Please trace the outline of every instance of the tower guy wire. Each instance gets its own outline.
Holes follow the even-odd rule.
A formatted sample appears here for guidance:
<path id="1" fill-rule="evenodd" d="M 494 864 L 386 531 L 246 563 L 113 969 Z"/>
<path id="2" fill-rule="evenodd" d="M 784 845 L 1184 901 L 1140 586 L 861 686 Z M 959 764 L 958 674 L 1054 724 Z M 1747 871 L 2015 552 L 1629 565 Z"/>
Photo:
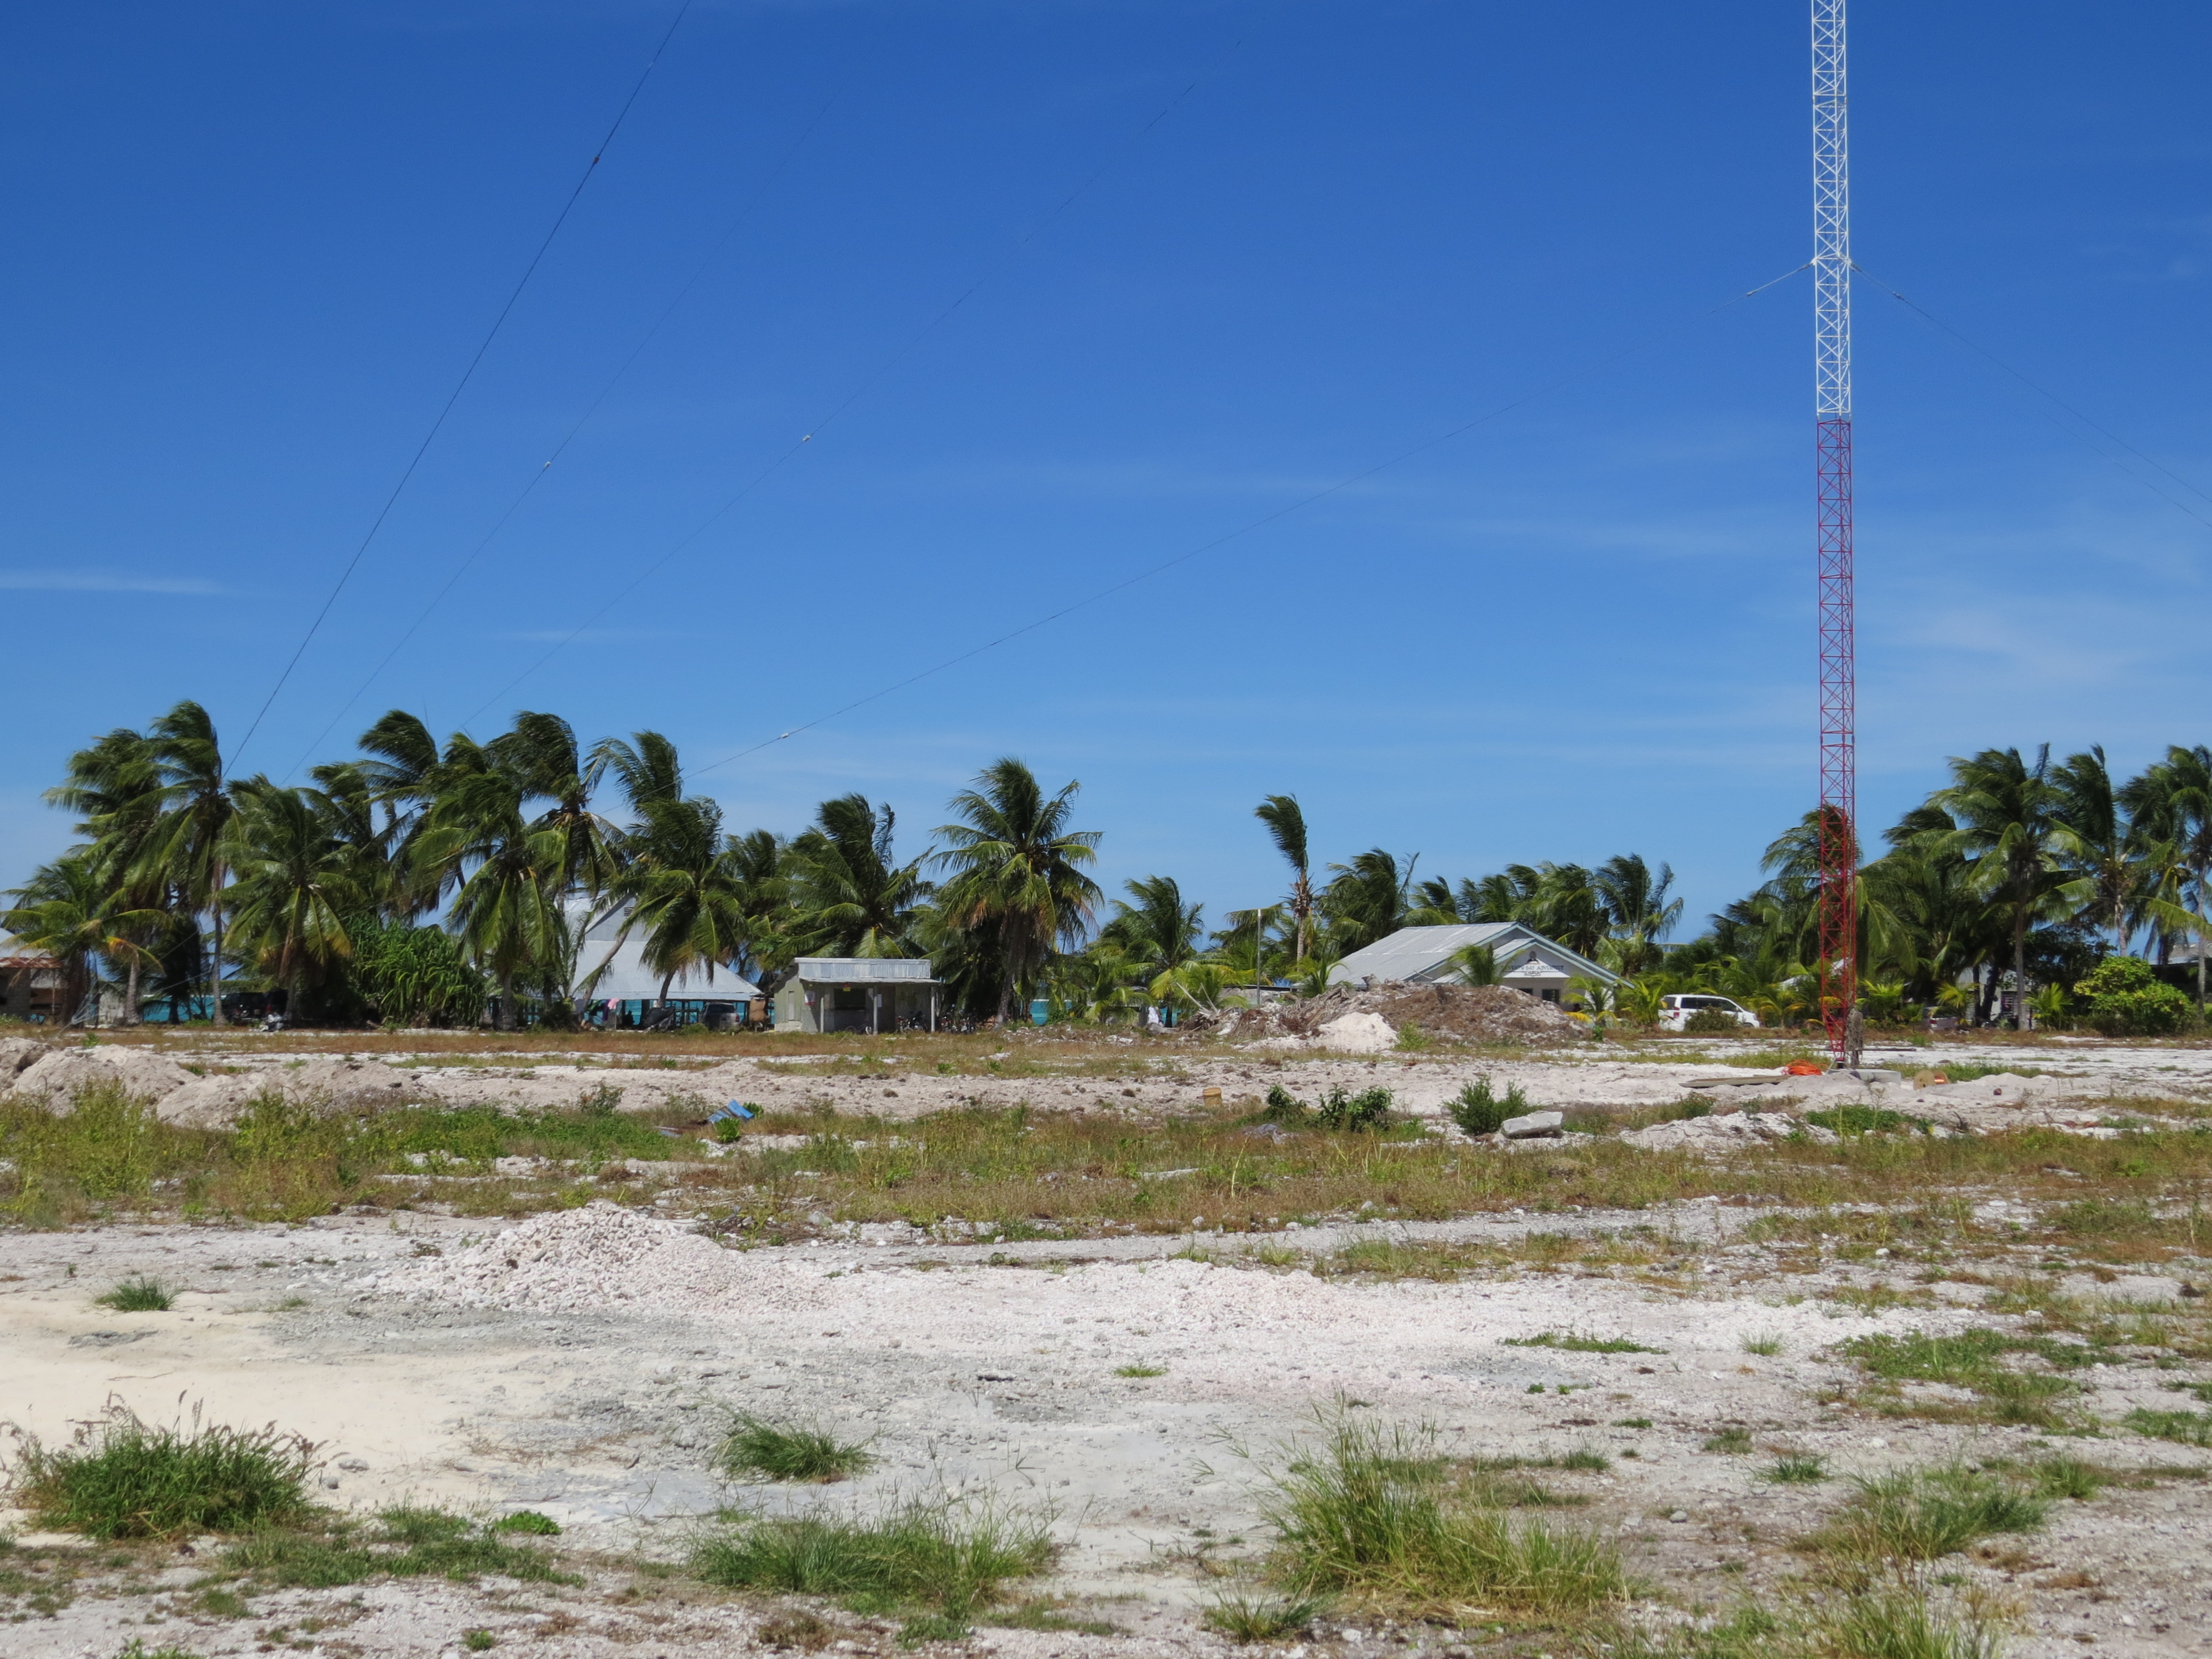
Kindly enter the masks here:
<path id="1" fill-rule="evenodd" d="M 307 627 L 230 759 L 233 766 L 248 746 L 392 511 L 566 222 L 691 6 L 692 0 L 683 1 L 547 231 L 358 544 Z"/>

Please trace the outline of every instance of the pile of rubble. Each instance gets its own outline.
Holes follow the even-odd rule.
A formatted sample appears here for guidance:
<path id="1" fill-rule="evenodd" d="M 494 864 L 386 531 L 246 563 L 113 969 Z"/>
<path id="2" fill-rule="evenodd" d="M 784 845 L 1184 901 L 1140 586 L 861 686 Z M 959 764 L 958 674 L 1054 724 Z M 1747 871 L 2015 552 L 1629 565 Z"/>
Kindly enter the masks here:
<path id="1" fill-rule="evenodd" d="M 1509 988 L 1382 981 L 1365 987 L 1338 986 L 1315 998 L 1284 1000 L 1257 1009 L 1232 1007 L 1216 1013 L 1192 1015 L 1178 1029 L 1188 1035 L 1224 1037 L 1236 1041 L 1346 1048 L 1386 1046 L 1410 1027 L 1443 1041 L 1487 1045 L 1552 1045 L 1587 1040 L 1588 1028 L 1556 1005 Z M 1389 1035 L 1381 1044 L 1372 1042 L 1387 1026 Z"/>

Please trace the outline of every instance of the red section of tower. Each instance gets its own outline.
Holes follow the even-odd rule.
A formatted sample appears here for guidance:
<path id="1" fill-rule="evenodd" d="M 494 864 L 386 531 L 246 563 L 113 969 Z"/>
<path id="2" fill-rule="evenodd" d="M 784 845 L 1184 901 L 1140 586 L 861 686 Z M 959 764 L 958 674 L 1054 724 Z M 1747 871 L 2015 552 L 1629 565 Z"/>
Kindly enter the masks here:
<path id="1" fill-rule="evenodd" d="M 1818 545 L 1820 755 L 1819 953 L 1824 976 L 1820 1011 L 1831 1050 L 1838 1065 L 1845 1061 L 1850 1045 L 1850 1013 L 1857 1001 L 1855 648 L 1851 421 L 1846 417 L 1823 419 L 1818 423 Z"/>

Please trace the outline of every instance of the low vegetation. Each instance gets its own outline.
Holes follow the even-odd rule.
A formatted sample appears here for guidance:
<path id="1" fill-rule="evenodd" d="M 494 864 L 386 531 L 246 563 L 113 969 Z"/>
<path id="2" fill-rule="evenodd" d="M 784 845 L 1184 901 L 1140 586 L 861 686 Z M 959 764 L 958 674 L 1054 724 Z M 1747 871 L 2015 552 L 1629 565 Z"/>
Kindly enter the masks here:
<path id="1" fill-rule="evenodd" d="M 510 1541 L 511 1530 L 483 1524 L 436 1508 L 407 1505 L 385 1510 L 367 1523 L 326 1513 L 316 1515 L 310 1524 L 264 1528 L 227 1548 L 222 1564 L 241 1595 L 284 1589 L 325 1589 L 360 1583 L 380 1577 L 439 1577 L 461 1582 L 491 1574 L 523 1582 L 580 1583 L 580 1577 L 563 1571 L 544 1551 Z"/>
<path id="2" fill-rule="evenodd" d="M 1489 1501 L 1485 1482 L 1469 1480 L 1437 1452 L 1432 1432 L 1356 1420 L 1341 1411 L 1324 1416 L 1319 1443 L 1287 1448 L 1285 1466 L 1273 1474 L 1261 1510 L 1278 1535 L 1267 1573 L 1294 1597 L 1340 1596 L 1411 1612 L 1474 1603 L 1552 1619 L 1578 1617 L 1624 1598 L 1628 1582 L 1615 1547 L 1599 1534 L 1571 1525 L 1511 1516 Z"/>
<path id="3" fill-rule="evenodd" d="M 307 1516 L 307 1481 L 314 1464 L 314 1446 L 300 1437 L 271 1429 L 247 1430 L 198 1422 L 163 1426 L 147 1424 L 124 1407 L 112 1406 L 98 1420 L 81 1425 L 69 1444 L 51 1448 L 21 1431 L 9 1470 L 10 1495 L 45 1529 L 77 1532 L 100 1540 L 169 1537 L 200 1532 L 240 1533 L 296 1523 Z"/>
<path id="4" fill-rule="evenodd" d="M 977 1612 L 1000 1599 L 1006 1584 L 1042 1573 L 1053 1559 L 1055 1547 L 1042 1519 L 1001 1507 L 906 1501 L 872 1517 L 854 1517 L 822 1511 L 795 1516 L 747 1516 L 728 1519 L 696 1541 L 690 1558 L 692 1571 L 708 1583 L 727 1587 L 826 1596 L 860 1612 L 908 1615 L 908 1635 L 917 1639 L 951 1639 L 963 1634 Z"/>
<path id="5" fill-rule="evenodd" d="M 824 1483 L 843 1480 L 866 1468 L 872 1461 L 866 1443 L 841 1440 L 831 1431 L 812 1423 L 779 1423 L 747 1412 L 735 1413 L 715 1462 L 718 1468 L 731 1480 L 763 1479 L 781 1481 Z"/>
<path id="6" fill-rule="evenodd" d="M 158 1280 L 149 1277 L 140 1276 L 123 1280 L 94 1299 L 95 1304 L 121 1312 L 168 1311 L 173 1305 L 173 1294 Z"/>
<path id="7" fill-rule="evenodd" d="M 2050 1501 L 2037 1492 L 2034 1484 L 1995 1470 L 1952 1464 L 1929 1468 L 1900 1470 L 1854 1480 L 1854 1497 L 1805 1540 L 1805 1547 L 1851 1573 L 1862 1572 L 1887 1562 L 1924 1563 L 1958 1552 L 1993 1535 L 2037 1531 L 2045 1522 Z"/>

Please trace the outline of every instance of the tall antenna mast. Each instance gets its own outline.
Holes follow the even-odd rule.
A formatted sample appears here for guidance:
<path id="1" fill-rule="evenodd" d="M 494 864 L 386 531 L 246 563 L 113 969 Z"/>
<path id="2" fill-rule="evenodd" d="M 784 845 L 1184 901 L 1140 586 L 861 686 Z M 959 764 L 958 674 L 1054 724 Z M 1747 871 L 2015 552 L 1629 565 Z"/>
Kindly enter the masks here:
<path id="1" fill-rule="evenodd" d="M 1851 1016 L 1857 1005 L 1855 624 L 1850 345 L 1850 271 L 1848 155 L 1848 103 L 1845 0 L 1812 0 L 1815 368 L 1816 371 L 1818 609 L 1820 732 L 1819 944 L 1822 975 L 1820 1012 L 1835 1062 L 1856 1065 L 1858 1043 Z"/>

